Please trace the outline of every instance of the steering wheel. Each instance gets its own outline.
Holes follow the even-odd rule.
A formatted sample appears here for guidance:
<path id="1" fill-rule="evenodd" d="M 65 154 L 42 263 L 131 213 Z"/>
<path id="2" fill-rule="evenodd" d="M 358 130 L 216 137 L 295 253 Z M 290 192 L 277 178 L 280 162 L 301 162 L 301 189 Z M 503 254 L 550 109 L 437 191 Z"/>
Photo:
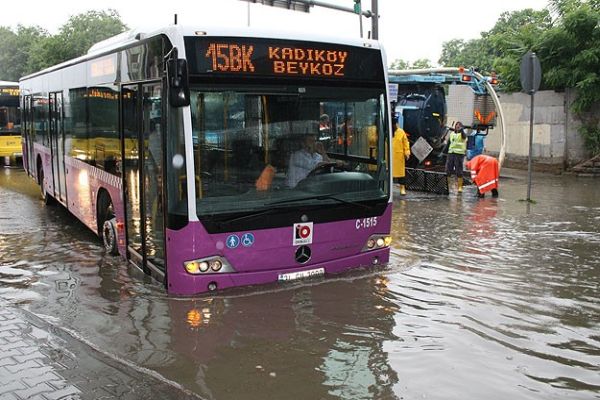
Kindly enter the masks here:
<path id="1" fill-rule="evenodd" d="M 346 171 L 344 170 L 346 169 L 339 165 L 335 162 L 326 162 L 318 165 L 312 170 L 308 173 L 307 178 L 319 175 L 328 173 L 341 172 Z"/>

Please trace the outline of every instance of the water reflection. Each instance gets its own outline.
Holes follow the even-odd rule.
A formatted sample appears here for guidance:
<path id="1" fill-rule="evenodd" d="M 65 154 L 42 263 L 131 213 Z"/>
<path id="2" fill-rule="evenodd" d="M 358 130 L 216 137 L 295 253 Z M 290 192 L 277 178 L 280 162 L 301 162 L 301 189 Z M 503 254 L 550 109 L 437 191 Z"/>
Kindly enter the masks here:
<path id="1" fill-rule="evenodd" d="M 162 286 L 118 258 L 106 257 L 96 237 L 60 207 L 42 207 L 37 198 L 38 192 L 21 171 L 0 174 L 0 296 L 78 333 L 103 350 L 155 371 L 209 399 L 243 398 L 248 399 L 282 398 L 299 399 L 488 398 L 492 399 L 591 398 L 600 394 L 600 252 L 596 251 L 600 242 L 600 186 L 545 176 L 533 192 L 543 200 L 529 207 L 517 201 L 526 190 L 526 180 L 503 181 L 502 198 L 478 200 L 468 191 L 461 197 L 439 197 L 412 193 L 395 203 L 393 259 L 391 267 L 374 273 L 363 272 L 301 285 L 272 286 L 211 298 L 168 298 Z M 557 190 L 556 181 L 567 188 Z"/>
<path id="2" fill-rule="evenodd" d="M 240 398 L 251 399 L 274 398 L 353 398 L 361 399 L 392 397 L 391 387 L 397 379 L 382 349 L 382 341 L 390 338 L 393 310 L 392 305 L 381 296 L 383 280 L 370 277 L 281 291 L 244 296 L 189 300 L 169 300 L 173 349 L 187 359 L 170 366 L 169 370 L 176 369 L 179 374 L 189 374 L 188 379 L 196 384 L 195 390 L 207 398 Z M 371 291 L 372 302 L 362 296 L 348 297 L 349 292 Z M 357 313 L 366 316 L 360 321 L 355 320 Z M 340 302 L 342 293 L 344 301 Z"/>

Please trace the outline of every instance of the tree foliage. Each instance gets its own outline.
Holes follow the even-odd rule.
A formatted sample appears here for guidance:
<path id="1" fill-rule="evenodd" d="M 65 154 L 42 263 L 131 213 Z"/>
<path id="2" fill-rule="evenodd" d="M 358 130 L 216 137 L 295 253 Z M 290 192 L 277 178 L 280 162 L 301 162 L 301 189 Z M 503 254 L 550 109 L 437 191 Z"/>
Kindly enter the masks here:
<path id="1" fill-rule="evenodd" d="M 452 67 L 456 67 L 460 66 L 477 68 L 489 72 L 492 68 L 491 60 L 493 60 L 490 47 L 485 38 L 468 40 L 454 39 L 443 44 L 442 53 L 438 63 L 443 66 Z"/>
<path id="2" fill-rule="evenodd" d="M 98 42 L 123 32 L 127 27 L 121 20 L 117 11 L 110 9 L 106 11 L 91 11 L 70 17 L 68 21 L 60 28 L 58 39 L 64 47 L 59 57 L 63 60 L 71 59 L 85 54 L 92 45 Z"/>
<path id="3" fill-rule="evenodd" d="M 553 0 L 550 7 L 555 16 L 555 23 L 540 39 L 538 45 L 538 52 L 543 71 L 543 78 L 547 86 L 554 89 L 577 88 L 577 96 L 573 103 L 573 109 L 583 123 L 580 131 L 586 143 L 587 148 L 593 154 L 600 154 L 600 97 L 600 33 L 600 1 Z"/>
<path id="4" fill-rule="evenodd" d="M 390 64 L 389 68 L 393 70 L 404 70 L 409 69 L 410 63 L 407 61 L 400 59 L 396 59 Z"/>
<path id="5" fill-rule="evenodd" d="M 407 61 L 400 59 L 395 60 L 391 63 L 389 68 L 393 70 L 401 70 L 418 69 L 431 68 L 432 66 L 431 61 L 428 59 L 422 58 L 424 59 L 418 59 L 411 63 Z"/>
<path id="6" fill-rule="evenodd" d="M 27 71 L 26 67 L 28 63 L 33 50 L 38 42 L 45 40 L 49 36 L 46 31 L 41 28 L 36 26 L 30 27 L 19 25 L 14 33 L 10 28 L 0 27 L 0 80 L 17 81 Z"/>
<path id="7" fill-rule="evenodd" d="M 127 28 L 116 11 L 110 9 L 106 11 L 90 11 L 70 17 L 68 21 L 60 27 L 58 34 L 50 36 L 47 31 L 37 26 L 27 27 L 19 25 L 15 31 L 5 27 L 0 27 L 0 79 L 15 81 L 25 75 L 82 55 L 95 43 L 122 32 Z"/>
<path id="8" fill-rule="evenodd" d="M 573 110 L 578 114 L 584 125 L 581 131 L 591 152 L 600 155 L 600 112 L 590 113 L 591 108 L 600 106 L 600 25 L 600 0 L 550 0 L 548 8 L 538 11 L 530 9 L 503 13 L 491 30 L 482 33 L 480 38 L 467 41 L 454 39 L 444 43 L 439 63 L 448 66 L 478 66 L 484 73 L 494 71 L 498 73 L 504 90 L 517 91 L 521 90 L 520 79 L 520 62 L 523 55 L 530 50 L 535 52 L 539 58 L 542 68 L 542 89 L 564 90 L 566 88 L 577 88 L 577 97 L 573 104 Z"/>

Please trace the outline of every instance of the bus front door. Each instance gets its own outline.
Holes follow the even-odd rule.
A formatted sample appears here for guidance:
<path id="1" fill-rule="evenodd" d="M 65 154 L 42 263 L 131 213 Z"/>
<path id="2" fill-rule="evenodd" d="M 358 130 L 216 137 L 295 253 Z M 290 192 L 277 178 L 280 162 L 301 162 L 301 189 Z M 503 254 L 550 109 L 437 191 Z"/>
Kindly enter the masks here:
<path id="1" fill-rule="evenodd" d="M 163 137 L 162 98 L 163 90 L 160 82 L 121 86 L 122 147 L 124 150 L 124 194 L 126 209 L 127 243 L 129 259 L 147 273 L 164 280 L 165 263 L 163 195 Z"/>

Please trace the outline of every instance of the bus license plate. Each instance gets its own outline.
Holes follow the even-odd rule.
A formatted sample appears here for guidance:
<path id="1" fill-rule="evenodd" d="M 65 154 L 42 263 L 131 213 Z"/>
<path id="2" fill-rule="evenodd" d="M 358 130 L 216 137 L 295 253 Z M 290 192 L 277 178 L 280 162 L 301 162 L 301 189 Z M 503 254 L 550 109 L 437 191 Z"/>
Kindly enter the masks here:
<path id="1" fill-rule="evenodd" d="M 324 268 L 317 268 L 315 269 L 295 272 L 289 273 L 279 274 L 278 279 L 281 282 L 289 281 L 306 278 L 320 276 L 324 275 Z"/>

